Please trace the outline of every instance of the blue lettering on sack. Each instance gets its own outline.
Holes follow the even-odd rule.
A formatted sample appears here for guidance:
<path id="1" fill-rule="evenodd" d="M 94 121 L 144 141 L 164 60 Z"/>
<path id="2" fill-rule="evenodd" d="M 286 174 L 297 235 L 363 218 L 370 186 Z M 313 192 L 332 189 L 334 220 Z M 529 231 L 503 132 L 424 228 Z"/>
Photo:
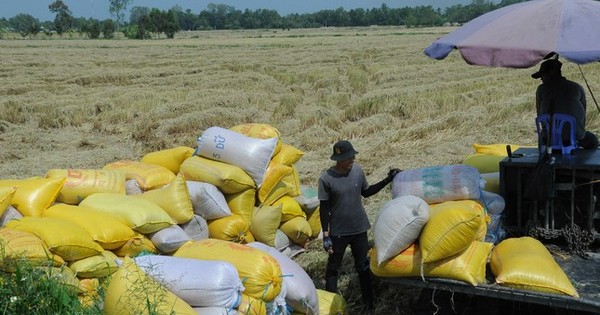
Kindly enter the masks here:
<path id="1" fill-rule="evenodd" d="M 226 139 L 223 137 L 219 135 L 216 135 L 214 138 L 215 148 L 218 149 L 223 150 L 225 149 L 225 145 Z M 220 154 L 216 153 L 213 153 L 213 158 L 218 159 L 220 159 Z"/>

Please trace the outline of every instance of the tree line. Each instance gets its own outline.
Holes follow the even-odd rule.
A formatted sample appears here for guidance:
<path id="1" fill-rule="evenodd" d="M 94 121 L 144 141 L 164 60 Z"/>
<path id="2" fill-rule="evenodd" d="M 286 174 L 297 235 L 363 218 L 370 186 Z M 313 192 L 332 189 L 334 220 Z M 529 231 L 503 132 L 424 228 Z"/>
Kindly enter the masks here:
<path id="1" fill-rule="evenodd" d="M 429 6 L 391 8 L 384 4 L 377 8 L 366 9 L 360 8 L 348 10 L 340 8 L 333 10 L 322 10 L 312 13 L 280 15 L 276 10 L 262 9 L 252 10 L 246 9 L 242 11 L 230 5 L 210 3 L 205 10 L 195 14 L 189 9 L 183 10 L 179 5 L 167 10 L 137 6 L 131 8 L 129 21 L 125 21 L 125 13 L 132 0 L 109 0 L 109 10 L 114 19 L 99 20 L 91 18 L 74 17 L 66 4 L 60 0 L 55 0 L 48 8 L 55 16 L 53 21 L 41 21 L 25 12 L 8 19 L 0 18 L 0 36 L 9 31 L 18 32 L 24 37 L 35 37 L 40 31 L 48 35 L 57 34 L 62 37 L 66 33 L 77 32 L 92 39 L 101 38 L 113 38 L 115 33 L 121 31 L 127 38 L 146 39 L 159 37 L 164 34 L 167 38 L 173 38 L 178 31 L 185 30 L 274 29 L 287 29 L 329 27 L 344 27 L 377 25 L 386 26 L 425 27 L 448 25 L 460 25 L 478 16 L 501 7 L 524 1 L 525 0 L 503 0 L 497 4 L 484 0 L 474 0 L 468 5 L 453 5 L 443 10 Z"/>

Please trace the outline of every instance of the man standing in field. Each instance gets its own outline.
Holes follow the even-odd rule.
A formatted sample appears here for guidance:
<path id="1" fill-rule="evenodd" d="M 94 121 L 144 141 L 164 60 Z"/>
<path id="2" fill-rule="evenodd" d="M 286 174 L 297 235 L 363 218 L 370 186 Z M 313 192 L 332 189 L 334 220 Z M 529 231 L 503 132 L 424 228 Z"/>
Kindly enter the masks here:
<path id="1" fill-rule="evenodd" d="M 361 166 L 354 162 L 357 152 L 349 141 L 343 140 L 335 143 L 330 159 L 337 162 L 334 166 L 324 171 L 320 176 L 318 188 L 318 197 L 320 201 L 320 216 L 323 233 L 323 246 L 329 255 L 326 270 L 326 290 L 337 294 L 338 271 L 341 266 L 346 248 L 350 246 L 354 260 L 355 269 L 359 276 L 362 298 L 366 308 L 370 310 L 374 309 L 371 273 L 369 266 L 368 253 L 370 247 L 367 232 L 371 226 L 366 212 L 362 203 L 362 197 L 369 197 L 377 193 L 390 183 L 394 177 L 400 170 L 396 169 L 391 169 L 385 179 L 373 185 L 369 185 Z"/>

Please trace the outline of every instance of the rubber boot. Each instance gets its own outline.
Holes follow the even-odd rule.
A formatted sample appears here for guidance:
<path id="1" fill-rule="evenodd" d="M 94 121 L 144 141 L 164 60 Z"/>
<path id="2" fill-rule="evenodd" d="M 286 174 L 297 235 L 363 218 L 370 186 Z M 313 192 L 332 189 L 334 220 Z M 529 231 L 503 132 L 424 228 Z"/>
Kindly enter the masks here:
<path id="1" fill-rule="evenodd" d="M 338 277 L 336 276 L 326 276 L 326 283 L 325 290 L 329 292 L 336 293 L 337 295 L 338 291 L 338 285 L 337 287 L 338 281 Z"/>
<path id="2" fill-rule="evenodd" d="M 374 299 L 372 285 L 372 280 L 370 270 L 367 269 L 359 273 L 359 278 L 363 302 L 366 308 L 366 309 L 370 310 L 374 309 Z"/>

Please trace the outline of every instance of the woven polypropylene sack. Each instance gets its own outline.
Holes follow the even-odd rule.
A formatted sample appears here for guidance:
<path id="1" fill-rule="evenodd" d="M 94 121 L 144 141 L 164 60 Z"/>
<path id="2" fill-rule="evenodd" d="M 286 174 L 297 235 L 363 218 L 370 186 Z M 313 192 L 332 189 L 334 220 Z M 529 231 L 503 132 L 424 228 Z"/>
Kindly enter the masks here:
<path id="1" fill-rule="evenodd" d="M 94 240 L 105 249 L 112 250 L 122 246 L 135 235 L 133 229 L 110 215 L 105 213 L 99 212 L 85 206 L 62 204 L 56 204 L 45 210 L 44 216 L 58 218 L 70 221 L 86 230 Z"/>
<path id="2" fill-rule="evenodd" d="M 192 306 L 210 306 L 230 308 L 236 308 L 239 304 L 244 288 L 237 271 L 233 265 L 225 261 L 209 260 L 153 255 L 145 255 L 134 258 L 135 263 L 151 277 L 166 287 L 173 293 Z"/>
<path id="3" fill-rule="evenodd" d="M 240 167 L 248 173 L 255 182 L 257 187 L 261 186 L 268 165 L 278 142 L 278 138 L 261 139 L 257 138 L 249 137 L 243 134 L 227 129 L 219 127 L 210 127 L 204 131 L 198 139 L 198 146 L 196 154 L 211 159 Z"/>
<path id="4" fill-rule="evenodd" d="M 308 314 L 318 314 L 319 305 L 318 304 L 318 297 L 315 285 L 310 277 L 299 264 L 273 247 L 267 245 L 259 242 L 255 242 L 247 245 L 263 251 L 273 256 L 278 262 L 280 266 L 282 274 L 284 275 L 283 280 L 286 288 L 285 297 L 285 301 L 296 311 Z"/>
<path id="5" fill-rule="evenodd" d="M 423 263 L 427 263 L 437 261 L 457 254 L 465 250 L 478 236 L 485 224 L 485 218 L 483 208 L 479 202 L 474 200 L 463 200 L 459 201 L 448 201 L 430 206 L 430 216 L 428 221 L 423 228 L 419 237 L 419 243 L 421 247 Z"/>
<path id="6" fill-rule="evenodd" d="M 159 251 L 164 254 L 169 254 L 175 251 L 186 242 L 192 240 L 179 225 L 171 225 L 171 226 L 150 234 L 148 234 L 148 237 Z"/>
<path id="7" fill-rule="evenodd" d="M 143 270 L 139 268 L 131 258 L 125 257 L 122 264 L 112 276 L 105 293 L 103 314 L 108 315 L 129 315 L 150 314 L 151 312 L 157 314 L 172 314 L 172 312 L 178 315 L 197 315 L 190 305 L 175 295 L 166 288 L 145 274 Z"/>
<path id="8" fill-rule="evenodd" d="M 173 148 L 152 152 L 145 155 L 141 158 L 141 162 L 163 166 L 171 171 L 175 174 L 179 172 L 181 164 L 188 158 L 193 155 L 194 149 L 190 147 L 181 146 Z"/>
<path id="9" fill-rule="evenodd" d="M 429 205 L 423 200 L 417 197 L 408 195 L 396 198 L 385 203 L 376 218 L 373 230 L 374 236 L 374 243 L 378 250 L 377 262 L 380 264 L 384 261 L 396 255 L 411 245 L 418 239 L 422 229 L 429 219 Z"/>
<path id="10" fill-rule="evenodd" d="M 217 187 L 209 183 L 193 181 L 187 181 L 187 185 L 190 197 L 193 207 L 194 213 L 201 216 L 207 220 L 217 219 L 223 217 L 231 215 L 231 211 L 228 205 L 224 195 Z"/>
<path id="11" fill-rule="evenodd" d="M 125 185 L 126 179 L 124 170 L 105 170 L 83 169 L 50 169 L 46 175 L 47 178 L 66 178 L 66 179 L 56 199 L 56 201 L 73 205 L 77 205 L 86 197 L 94 193 L 104 192 L 125 194 Z"/>
<path id="12" fill-rule="evenodd" d="M 81 227 L 67 220 L 57 218 L 43 217 L 25 217 L 21 219 L 8 222 L 7 228 L 19 230 L 34 234 L 43 240 L 50 250 L 52 252 L 60 256 L 66 261 L 74 261 L 99 254 L 103 252 L 103 248 L 95 242 L 87 231 Z"/>
<path id="13" fill-rule="evenodd" d="M 273 300 L 280 292 L 281 288 L 282 276 L 281 269 L 278 262 L 270 255 L 249 246 L 216 239 L 207 239 L 205 240 L 195 241 L 186 243 L 172 255 L 176 257 L 194 258 L 208 260 L 220 260 L 232 263 L 238 271 L 240 278 L 244 284 L 245 289 L 244 293 L 251 296 L 268 302 Z"/>
<path id="14" fill-rule="evenodd" d="M 496 278 L 496 282 L 500 285 L 536 291 L 569 295 L 575 297 L 579 296 L 568 277 L 544 245 L 539 241 L 531 237 L 522 237 L 518 238 L 509 238 L 502 241 L 495 247 L 492 253 L 490 264 L 491 269 Z"/>
<path id="15" fill-rule="evenodd" d="M 173 220 L 162 208 L 151 201 L 133 196 L 110 193 L 96 193 L 85 198 L 80 204 L 80 206 L 88 207 L 96 211 L 110 215 L 130 227 L 134 230 L 143 234 L 152 233 L 176 223 Z"/>
<path id="16" fill-rule="evenodd" d="M 429 204 L 438 203 L 446 201 L 470 199 L 478 200 L 480 195 L 480 174 L 478 170 L 471 166 L 460 164 L 455 165 L 437 166 L 402 171 L 394 177 L 392 185 L 392 198 L 407 195 L 414 195 L 424 200 Z"/>
<path id="17" fill-rule="evenodd" d="M 247 189 L 256 188 L 256 185 L 253 180 L 244 170 L 237 166 L 214 160 L 198 156 L 192 156 L 182 163 L 180 171 L 184 176 L 186 180 L 190 180 L 209 183 L 214 185 L 220 189 L 225 194 L 233 194 L 247 190 Z"/>
<path id="18" fill-rule="evenodd" d="M 437 261 L 423 265 L 421 263 L 421 249 L 415 244 L 410 246 L 399 254 L 386 261 L 380 265 L 377 262 L 377 250 L 375 247 L 370 254 L 370 269 L 377 277 L 417 277 L 421 276 L 426 277 L 449 279 L 463 281 L 475 286 L 486 282 L 486 266 L 493 244 L 484 242 L 474 241 L 466 250 L 459 254 Z"/>

